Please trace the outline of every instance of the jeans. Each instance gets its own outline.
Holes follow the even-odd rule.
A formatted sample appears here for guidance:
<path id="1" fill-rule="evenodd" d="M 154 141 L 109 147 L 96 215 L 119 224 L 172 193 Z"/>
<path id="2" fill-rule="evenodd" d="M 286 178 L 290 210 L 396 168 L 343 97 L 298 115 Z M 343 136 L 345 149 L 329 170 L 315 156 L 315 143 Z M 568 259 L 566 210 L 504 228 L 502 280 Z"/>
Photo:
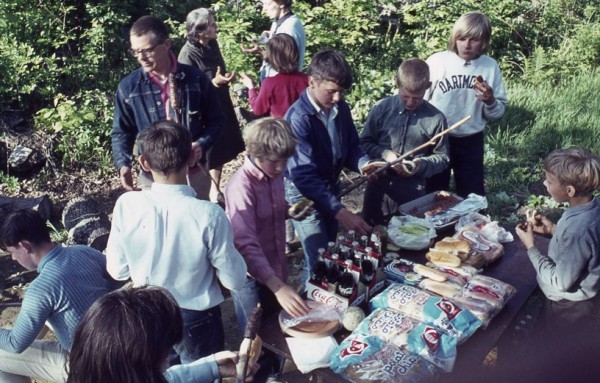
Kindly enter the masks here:
<path id="1" fill-rule="evenodd" d="M 242 289 L 230 291 L 233 299 L 238 325 L 243 336 L 246 325 L 251 317 L 254 310 L 260 302 L 263 314 L 262 319 L 280 313 L 281 307 L 274 294 L 264 285 L 258 282 L 253 278 L 248 276 Z"/>
<path id="2" fill-rule="evenodd" d="M 0 350 L 0 382 L 5 383 L 28 383 L 32 381 L 29 377 L 49 382 L 65 382 L 67 378 L 66 366 L 67 362 L 67 351 L 63 349 L 57 341 L 38 340 L 34 340 L 30 347 L 18 354 Z"/>
<path id="3" fill-rule="evenodd" d="M 303 221 L 293 221 L 294 228 L 299 236 L 305 257 L 303 268 L 301 272 L 301 279 L 305 286 L 309 279 L 310 272 L 314 267 L 317 261 L 319 248 L 327 248 L 328 241 L 334 241 L 338 230 L 338 223 L 335 218 L 321 213 L 316 209 L 314 209 Z M 291 205 L 300 200 L 302 196 L 293 183 L 286 179 L 285 184 L 286 201 Z"/>
<path id="4" fill-rule="evenodd" d="M 484 180 L 484 132 L 464 137 L 449 137 L 450 159 L 450 166 L 444 171 L 431 177 L 428 182 L 428 192 L 443 190 L 449 190 L 451 170 L 454 174 L 456 193 L 465 199 L 470 193 L 474 193 L 483 196 L 485 195 Z"/>
<path id="5" fill-rule="evenodd" d="M 184 332 L 182 341 L 174 346 L 175 350 L 179 355 L 182 364 L 188 363 L 223 350 L 224 350 L 224 331 L 221 316 L 220 306 L 216 306 L 207 310 L 199 311 L 180 308 L 184 325 Z"/>

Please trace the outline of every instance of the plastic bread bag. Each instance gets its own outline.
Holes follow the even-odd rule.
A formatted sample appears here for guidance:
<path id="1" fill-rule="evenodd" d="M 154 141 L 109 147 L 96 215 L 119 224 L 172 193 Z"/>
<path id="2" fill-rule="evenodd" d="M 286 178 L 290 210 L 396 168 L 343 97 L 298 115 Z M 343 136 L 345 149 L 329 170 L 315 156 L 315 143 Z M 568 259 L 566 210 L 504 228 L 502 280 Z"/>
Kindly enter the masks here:
<path id="1" fill-rule="evenodd" d="M 445 274 L 449 282 L 455 283 L 462 287 L 467 284 L 468 280 L 480 272 L 474 267 L 467 265 L 462 265 L 458 267 L 454 267 L 440 266 L 435 264 L 431 262 L 427 262 L 426 266 L 433 268 Z"/>
<path id="2" fill-rule="evenodd" d="M 384 273 L 389 281 L 401 283 L 409 285 L 417 285 L 424 277 L 418 273 L 414 269 L 415 263 L 411 261 L 401 258 L 391 262 L 383 269 Z"/>
<path id="3" fill-rule="evenodd" d="M 459 295 L 447 300 L 455 304 L 459 307 L 470 312 L 480 320 L 482 324 L 481 328 L 485 329 L 489 324 L 492 319 L 498 312 L 498 310 L 486 301 L 480 299 Z"/>
<path id="4" fill-rule="evenodd" d="M 491 241 L 502 243 L 512 242 L 514 240 L 513 235 L 504 228 L 498 225 L 497 221 L 492 221 L 489 216 L 483 215 L 479 213 L 470 213 L 461 217 L 455 226 L 455 231 L 458 232 L 463 228 L 469 226 L 473 226 L 479 229 L 481 234 L 487 239 Z"/>
<path id="5" fill-rule="evenodd" d="M 437 367 L 418 356 L 385 342 L 378 337 L 355 334 L 351 334 L 333 352 L 330 363 L 330 368 L 335 372 L 343 376 L 352 382 L 357 383 L 426 383 L 433 382 L 440 372 Z"/>
<path id="6" fill-rule="evenodd" d="M 436 236 L 435 226 L 428 220 L 411 216 L 393 216 L 388 225 L 388 237 L 397 247 L 413 250 L 420 250 L 429 247 L 432 241 Z"/>
<path id="7" fill-rule="evenodd" d="M 475 226 L 463 226 L 453 237 L 456 239 L 468 241 L 472 251 L 478 253 L 483 257 L 485 265 L 492 263 L 502 255 L 504 251 L 503 245 L 498 242 L 490 240 L 483 236 L 480 229 Z M 477 265 L 471 263 L 471 265 L 475 266 Z"/>
<path id="8" fill-rule="evenodd" d="M 388 309 L 377 309 L 364 319 L 353 333 L 368 336 L 376 336 L 397 347 L 405 348 L 412 353 L 420 356 L 447 372 L 452 370 L 456 356 L 457 339 L 430 324 L 422 323 L 402 313 Z"/>
<path id="9" fill-rule="evenodd" d="M 508 301 L 516 292 L 516 288 L 511 285 L 494 278 L 482 275 L 476 275 L 463 287 L 462 296 L 484 300 L 499 310 L 503 308 Z"/>
<path id="10" fill-rule="evenodd" d="M 435 326 L 455 337 L 460 344 L 474 333 L 482 324 L 477 317 L 468 311 L 454 305 L 447 300 L 430 294 L 417 288 L 400 284 L 392 284 L 385 290 L 371 300 L 370 305 L 372 310 L 381 309 L 390 309 L 404 314 L 420 322 L 427 323 Z"/>
<path id="11" fill-rule="evenodd" d="M 303 316 L 297 317 L 285 316 L 282 320 L 282 326 L 286 328 L 294 327 L 302 323 L 315 323 L 322 322 L 341 321 L 341 317 L 339 312 L 334 308 L 326 304 L 320 304 L 312 303 L 314 301 L 310 301 L 311 303 L 310 305 L 311 309 L 308 314 Z"/>
<path id="12" fill-rule="evenodd" d="M 370 300 L 370 306 L 371 310 L 379 308 L 389 308 L 403 313 L 420 321 L 424 321 L 424 317 L 423 313 L 425 304 L 432 295 L 418 288 L 403 284 L 393 283 L 383 291 Z"/>

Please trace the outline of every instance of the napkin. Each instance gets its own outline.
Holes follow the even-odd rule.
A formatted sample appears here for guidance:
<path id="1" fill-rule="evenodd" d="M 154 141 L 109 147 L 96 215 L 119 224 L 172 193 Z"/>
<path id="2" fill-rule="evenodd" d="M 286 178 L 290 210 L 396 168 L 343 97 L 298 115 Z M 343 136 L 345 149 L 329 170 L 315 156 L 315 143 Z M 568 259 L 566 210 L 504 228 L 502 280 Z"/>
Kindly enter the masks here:
<path id="1" fill-rule="evenodd" d="M 315 369 L 329 366 L 331 354 L 337 346 L 338 344 L 332 335 L 327 337 L 317 338 L 303 338 L 287 337 L 286 341 L 290 350 L 293 360 L 299 371 L 305 374 Z"/>

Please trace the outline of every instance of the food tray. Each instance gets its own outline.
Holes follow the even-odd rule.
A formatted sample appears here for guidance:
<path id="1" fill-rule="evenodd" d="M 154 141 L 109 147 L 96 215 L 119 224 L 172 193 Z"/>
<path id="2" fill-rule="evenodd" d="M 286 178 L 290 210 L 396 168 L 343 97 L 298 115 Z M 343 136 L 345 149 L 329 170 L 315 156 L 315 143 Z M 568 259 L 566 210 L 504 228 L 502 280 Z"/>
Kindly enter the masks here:
<path id="1" fill-rule="evenodd" d="M 420 218 L 424 218 L 426 213 L 443 204 L 435 197 L 442 192 L 437 191 L 418 198 L 414 200 L 401 205 L 400 204 L 399 210 L 401 214 L 414 216 Z M 455 199 L 455 203 L 449 204 L 448 205 L 444 204 L 444 208 L 441 212 L 446 211 L 460 202 L 463 198 L 453 193 L 443 192 L 449 194 L 449 198 Z M 460 217 L 456 217 L 456 218 L 442 224 L 434 223 L 437 230 L 445 229 L 455 225 Z"/>

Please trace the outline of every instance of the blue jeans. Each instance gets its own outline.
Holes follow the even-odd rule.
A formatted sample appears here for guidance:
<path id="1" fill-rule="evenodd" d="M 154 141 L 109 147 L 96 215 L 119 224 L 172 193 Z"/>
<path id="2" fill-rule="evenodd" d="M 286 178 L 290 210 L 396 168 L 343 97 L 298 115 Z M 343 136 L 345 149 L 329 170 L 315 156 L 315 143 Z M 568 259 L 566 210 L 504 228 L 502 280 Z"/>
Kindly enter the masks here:
<path id="1" fill-rule="evenodd" d="M 174 346 L 175 350 L 180 357 L 181 363 L 185 364 L 215 353 L 224 350 L 224 332 L 220 309 L 219 305 L 202 311 L 191 310 L 180 308 L 184 325 L 184 331 L 182 341 Z"/>
<path id="2" fill-rule="evenodd" d="M 309 279 L 310 272 L 314 267 L 317 261 L 319 248 L 327 248 L 328 241 L 334 241 L 338 230 L 338 221 L 333 217 L 323 214 L 315 208 L 304 220 L 300 221 L 293 220 L 294 227 L 300 238 L 301 244 L 305 255 L 304 264 L 301 274 L 301 279 L 305 286 Z M 300 200 L 302 196 L 293 183 L 286 179 L 285 186 L 286 200 L 290 205 Z"/>
<path id="3" fill-rule="evenodd" d="M 262 318 L 267 318 L 280 312 L 281 307 L 273 293 L 264 285 L 258 282 L 253 278 L 248 276 L 242 289 L 230 291 L 233 299 L 238 325 L 242 334 L 243 334 L 246 326 L 257 304 L 260 303 L 263 311 Z"/>

